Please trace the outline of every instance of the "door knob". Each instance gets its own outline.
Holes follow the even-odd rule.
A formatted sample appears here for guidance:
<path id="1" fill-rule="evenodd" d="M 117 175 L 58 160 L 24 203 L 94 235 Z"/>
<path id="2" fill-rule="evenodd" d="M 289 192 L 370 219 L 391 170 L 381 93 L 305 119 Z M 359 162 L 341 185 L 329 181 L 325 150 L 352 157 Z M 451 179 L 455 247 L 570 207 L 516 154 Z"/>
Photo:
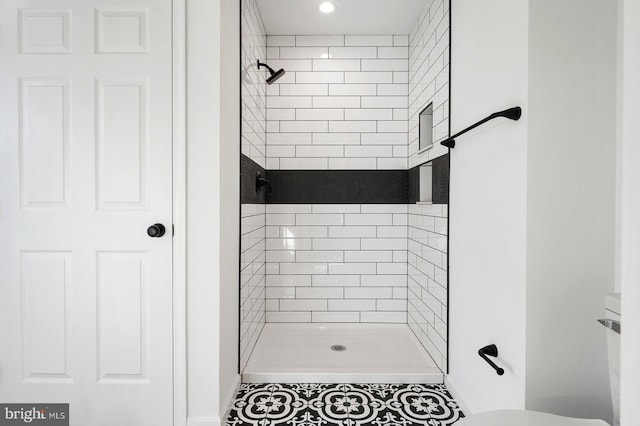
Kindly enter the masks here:
<path id="1" fill-rule="evenodd" d="M 153 238 L 159 238 L 163 236 L 165 234 L 166 230 L 164 225 L 159 223 L 154 224 L 148 227 L 147 232 L 148 236 L 152 237 Z"/>

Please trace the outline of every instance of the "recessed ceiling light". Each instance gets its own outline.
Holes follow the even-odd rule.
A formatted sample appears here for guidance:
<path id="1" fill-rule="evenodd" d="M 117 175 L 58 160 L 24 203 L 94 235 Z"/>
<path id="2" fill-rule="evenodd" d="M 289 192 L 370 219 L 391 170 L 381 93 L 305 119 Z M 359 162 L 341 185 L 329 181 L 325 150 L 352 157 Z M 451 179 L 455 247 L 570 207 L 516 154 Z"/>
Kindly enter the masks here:
<path id="1" fill-rule="evenodd" d="M 335 4 L 327 1 L 320 4 L 319 9 L 322 13 L 332 13 L 336 8 Z"/>

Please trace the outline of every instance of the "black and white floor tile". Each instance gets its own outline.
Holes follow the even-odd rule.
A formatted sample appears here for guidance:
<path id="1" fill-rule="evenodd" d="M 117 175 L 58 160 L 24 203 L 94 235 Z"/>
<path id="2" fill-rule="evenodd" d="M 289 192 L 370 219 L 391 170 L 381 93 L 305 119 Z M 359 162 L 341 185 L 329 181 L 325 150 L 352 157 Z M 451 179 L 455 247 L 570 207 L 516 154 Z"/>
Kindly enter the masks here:
<path id="1" fill-rule="evenodd" d="M 249 425 L 264 426 L 363 426 L 367 425 L 380 426 L 412 426 L 416 425 L 439 426 L 451 425 L 464 416 L 454 400 L 443 385 L 399 384 L 243 384 L 234 403 L 230 416 L 227 421 L 227 426 L 245 426 Z"/>

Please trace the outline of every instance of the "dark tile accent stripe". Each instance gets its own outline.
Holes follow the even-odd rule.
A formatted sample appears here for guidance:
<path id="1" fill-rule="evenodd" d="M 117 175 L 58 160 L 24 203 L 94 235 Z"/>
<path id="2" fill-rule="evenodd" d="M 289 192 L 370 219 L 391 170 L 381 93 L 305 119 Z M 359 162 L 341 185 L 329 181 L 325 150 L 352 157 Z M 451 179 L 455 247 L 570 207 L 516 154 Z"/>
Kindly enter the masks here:
<path id="1" fill-rule="evenodd" d="M 413 204 L 417 203 L 420 199 L 420 166 L 416 166 L 408 170 L 408 204 Z"/>
<path id="2" fill-rule="evenodd" d="M 413 204 L 419 201 L 420 187 L 419 171 L 420 165 L 408 170 L 266 170 L 244 154 L 241 157 L 241 198 L 242 204 Z M 432 186 L 434 204 L 449 204 L 449 154 L 431 160 L 433 177 Z M 259 172 L 271 182 L 271 192 L 267 186 L 256 192 L 256 175 Z"/>
<path id="3" fill-rule="evenodd" d="M 431 161 L 432 169 L 432 196 L 433 204 L 449 204 L 449 154 L 446 154 Z M 408 204 L 414 204 L 419 201 L 420 195 L 420 165 L 408 170 L 408 180 L 409 184 L 408 191 Z"/>
<path id="4" fill-rule="evenodd" d="M 406 170 L 267 170 L 267 178 L 271 181 L 272 191 L 267 193 L 267 203 L 274 204 L 408 204 L 408 175 Z"/>
<path id="5" fill-rule="evenodd" d="M 450 169 L 450 159 L 449 154 L 445 155 L 437 158 L 432 161 L 432 172 L 433 176 L 432 183 L 432 188 L 433 204 L 449 204 L 449 191 Z"/>
<path id="6" fill-rule="evenodd" d="M 240 178 L 241 182 L 241 204 L 264 204 L 266 201 L 266 193 L 267 189 L 263 186 L 259 192 L 256 191 L 256 173 L 260 172 L 263 177 L 266 175 L 266 171 L 255 162 L 242 153 L 241 158 L 241 174 Z"/>

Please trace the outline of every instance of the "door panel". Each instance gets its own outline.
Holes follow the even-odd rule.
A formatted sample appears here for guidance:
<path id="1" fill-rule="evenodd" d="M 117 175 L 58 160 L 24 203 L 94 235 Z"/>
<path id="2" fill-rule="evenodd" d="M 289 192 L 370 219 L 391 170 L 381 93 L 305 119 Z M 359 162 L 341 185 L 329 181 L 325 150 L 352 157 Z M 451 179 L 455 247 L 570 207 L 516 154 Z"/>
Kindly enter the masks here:
<path id="1" fill-rule="evenodd" d="M 3 0 L 0 4 L 0 239 L 0 401 L 22 403 L 71 403 L 71 425 L 169 425 L 173 423 L 172 340 L 172 187 L 172 147 L 171 0 Z M 146 236 L 147 226 L 162 222 L 169 230 L 161 239 Z"/>
<path id="2" fill-rule="evenodd" d="M 97 297 L 98 359 L 98 379 L 101 384 L 111 380 L 116 383 L 120 380 L 148 380 L 148 325 L 147 321 L 148 301 L 148 268 L 147 253 L 139 252 L 99 252 L 97 260 Z"/>
<path id="3" fill-rule="evenodd" d="M 22 251 L 21 256 L 21 298 L 22 356 L 23 366 L 22 377 L 24 381 L 36 383 L 69 383 L 72 376 L 71 349 L 72 337 L 70 319 L 71 264 L 71 252 L 59 251 Z"/>
<path id="4" fill-rule="evenodd" d="M 22 203 L 22 208 L 39 207 L 68 207 L 69 183 L 65 178 L 68 174 L 69 156 L 70 112 L 69 108 L 70 96 L 70 82 L 63 80 L 26 79 L 20 81 L 19 103 L 20 113 L 20 183 Z"/>
<path id="5" fill-rule="evenodd" d="M 147 141 L 147 116 L 148 112 L 147 93 L 147 85 L 145 81 L 97 81 L 97 121 L 97 160 L 98 168 L 97 181 L 99 209 L 145 208 L 147 187 L 146 177 Z"/>

